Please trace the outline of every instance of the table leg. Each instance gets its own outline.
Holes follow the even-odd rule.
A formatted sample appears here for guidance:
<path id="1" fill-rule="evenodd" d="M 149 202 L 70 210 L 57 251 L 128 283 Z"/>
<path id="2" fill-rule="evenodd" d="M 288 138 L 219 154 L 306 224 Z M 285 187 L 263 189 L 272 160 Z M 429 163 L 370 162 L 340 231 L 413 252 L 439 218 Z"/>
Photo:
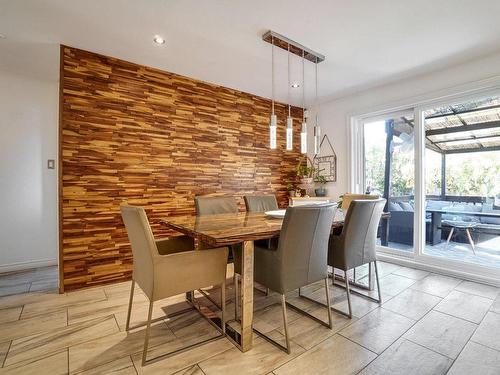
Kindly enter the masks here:
<path id="1" fill-rule="evenodd" d="M 442 214 L 437 212 L 432 212 L 431 215 L 431 225 L 430 242 L 432 246 L 436 245 L 441 242 L 441 230 Z"/>
<path id="2" fill-rule="evenodd" d="M 252 346 L 252 340 L 253 332 L 252 328 L 253 324 L 253 302 L 254 260 L 254 241 L 246 241 L 243 243 L 242 258 L 242 263 L 241 267 L 242 271 L 241 286 L 242 303 L 241 310 L 241 350 L 244 352 L 250 350 Z"/>

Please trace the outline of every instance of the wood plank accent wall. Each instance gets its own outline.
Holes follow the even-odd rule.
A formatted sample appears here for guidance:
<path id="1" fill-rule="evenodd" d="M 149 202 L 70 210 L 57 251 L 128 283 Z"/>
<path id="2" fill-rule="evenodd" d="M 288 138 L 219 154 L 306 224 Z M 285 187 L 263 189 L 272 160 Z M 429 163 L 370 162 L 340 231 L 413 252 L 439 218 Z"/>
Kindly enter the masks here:
<path id="1" fill-rule="evenodd" d="M 245 210 L 242 195 L 256 193 L 275 193 L 281 206 L 286 203 L 286 183 L 294 178 L 295 168 L 301 156 L 299 152 L 301 108 L 292 108 L 294 119 L 294 151 L 284 151 L 286 106 L 279 103 L 276 107 L 279 121 L 278 150 L 268 150 L 268 124 L 271 107 L 270 100 L 235 90 L 66 46 L 61 46 L 60 107 L 60 236 L 61 292 L 107 283 L 127 280 L 131 278 L 132 255 L 118 207 L 125 202 L 145 207 L 155 235 L 159 237 L 171 234 L 159 225 L 159 219 L 171 215 L 194 214 L 194 196 L 208 194 L 237 195 L 241 210 Z"/>

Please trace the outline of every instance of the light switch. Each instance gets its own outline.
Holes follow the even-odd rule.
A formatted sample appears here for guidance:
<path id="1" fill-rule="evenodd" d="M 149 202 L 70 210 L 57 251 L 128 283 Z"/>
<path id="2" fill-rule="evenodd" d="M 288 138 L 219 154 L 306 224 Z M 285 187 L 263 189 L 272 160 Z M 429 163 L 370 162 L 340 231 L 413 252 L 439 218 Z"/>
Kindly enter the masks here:
<path id="1" fill-rule="evenodd" d="M 55 169 L 55 160 L 53 159 L 48 159 L 47 164 L 47 168 L 50 169 Z"/>

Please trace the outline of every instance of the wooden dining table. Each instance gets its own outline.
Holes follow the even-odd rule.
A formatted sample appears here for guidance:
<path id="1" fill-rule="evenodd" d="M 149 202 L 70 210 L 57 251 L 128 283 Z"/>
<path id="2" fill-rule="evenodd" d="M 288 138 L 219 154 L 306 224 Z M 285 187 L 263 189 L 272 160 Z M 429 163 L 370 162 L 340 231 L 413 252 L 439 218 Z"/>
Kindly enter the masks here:
<path id="1" fill-rule="evenodd" d="M 241 212 L 234 214 L 223 214 L 199 216 L 174 216 L 161 219 L 161 223 L 167 227 L 194 238 L 197 244 L 202 243 L 215 247 L 219 247 L 242 243 L 241 270 L 241 298 L 242 296 L 240 331 L 233 330 L 232 326 L 226 325 L 226 331 L 229 337 L 241 351 L 246 352 L 252 348 L 253 301 L 254 275 L 254 240 L 268 239 L 279 236 L 283 219 L 269 217 L 262 213 Z M 333 226 L 339 228 L 343 226 L 343 220 L 335 220 Z"/>
<path id="2" fill-rule="evenodd" d="M 210 215 L 200 216 L 172 216 L 159 220 L 164 226 L 194 238 L 196 244 L 204 243 L 214 247 L 219 247 L 242 243 L 241 270 L 241 295 L 242 299 L 240 328 L 239 332 L 226 323 L 226 331 L 228 336 L 241 351 L 246 352 L 252 348 L 253 300 L 254 276 L 254 240 L 268 239 L 279 236 L 283 222 L 283 218 L 273 218 L 261 213 L 241 212 L 239 213 Z M 341 232 L 344 220 L 343 212 L 338 210 L 332 225 L 332 233 Z"/>

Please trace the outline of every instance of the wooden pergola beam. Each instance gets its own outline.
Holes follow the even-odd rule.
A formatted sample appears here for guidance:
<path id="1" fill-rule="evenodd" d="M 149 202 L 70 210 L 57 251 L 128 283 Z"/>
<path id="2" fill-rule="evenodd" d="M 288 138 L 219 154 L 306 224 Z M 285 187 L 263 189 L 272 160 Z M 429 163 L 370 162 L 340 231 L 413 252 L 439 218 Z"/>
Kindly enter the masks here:
<path id="1" fill-rule="evenodd" d="M 440 135 L 452 133 L 480 130 L 493 128 L 500 127 L 500 121 L 492 121 L 490 122 L 478 123 L 474 124 L 451 127 L 432 129 L 426 131 L 426 136 Z"/>

